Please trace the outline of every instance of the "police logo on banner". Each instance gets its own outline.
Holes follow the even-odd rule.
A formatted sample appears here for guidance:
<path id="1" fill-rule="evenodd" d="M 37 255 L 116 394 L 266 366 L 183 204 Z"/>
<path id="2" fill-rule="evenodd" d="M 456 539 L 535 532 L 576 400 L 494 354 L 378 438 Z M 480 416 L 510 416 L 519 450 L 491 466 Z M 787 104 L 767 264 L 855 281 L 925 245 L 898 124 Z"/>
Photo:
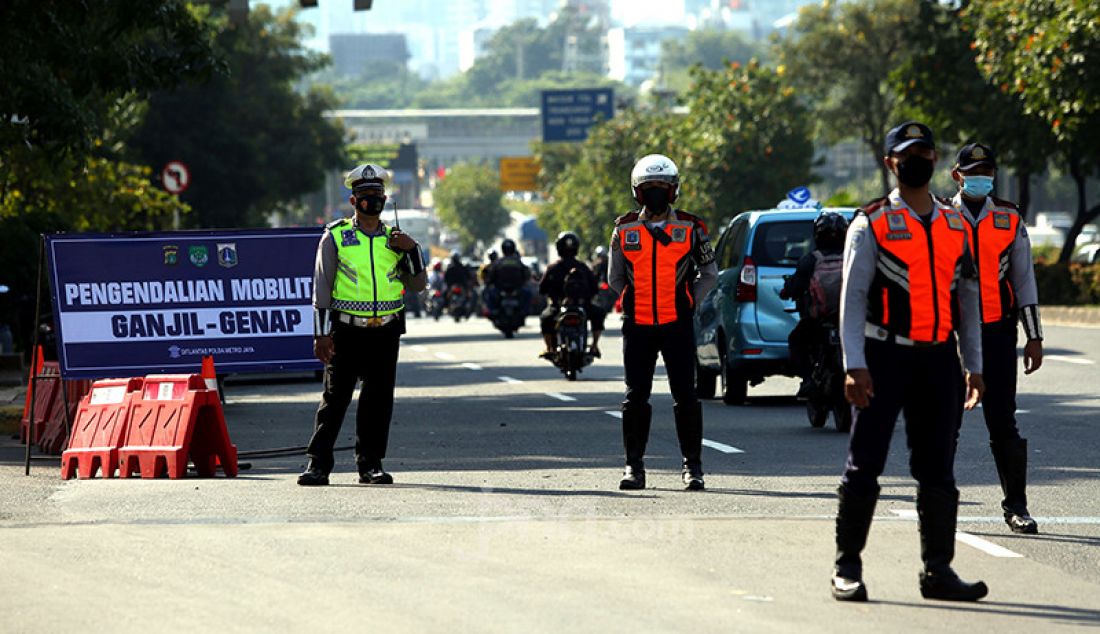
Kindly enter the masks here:
<path id="1" fill-rule="evenodd" d="M 238 264 L 238 257 L 236 247 L 236 243 L 217 243 L 216 248 L 219 265 L 225 268 L 232 268 Z"/>
<path id="2" fill-rule="evenodd" d="M 172 245 L 165 245 L 163 248 L 163 263 L 166 265 L 173 266 L 178 263 L 178 246 Z"/>
<path id="3" fill-rule="evenodd" d="M 1011 219 L 1009 213 L 999 212 L 993 212 L 993 224 L 996 229 L 1006 230 L 1011 229 Z"/>
<path id="4" fill-rule="evenodd" d="M 907 229 L 907 225 L 904 213 L 887 213 L 886 216 L 887 217 L 888 229 L 892 231 L 904 231 Z"/>
<path id="5" fill-rule="evenodd" d="M 192 264 L 197 267 L 203 267 L 209 262 L 208 248 L 204 245 L 189 246 L 189 259 Z"/>
<path id="6" fill-rule="evenodd" d="M 682 227 L 672 227 L 671 238 L 673 242 L 682 242 L 686 241 L 687 237 L 687 232 L 686 228 Z"/>
<path id="7" fill-rule="evenodd" d="M 641 239 L 640 230 L 636 229 L 625 231 L 624 236 L 624 250 L 634 251 L 641 250 Z"/>

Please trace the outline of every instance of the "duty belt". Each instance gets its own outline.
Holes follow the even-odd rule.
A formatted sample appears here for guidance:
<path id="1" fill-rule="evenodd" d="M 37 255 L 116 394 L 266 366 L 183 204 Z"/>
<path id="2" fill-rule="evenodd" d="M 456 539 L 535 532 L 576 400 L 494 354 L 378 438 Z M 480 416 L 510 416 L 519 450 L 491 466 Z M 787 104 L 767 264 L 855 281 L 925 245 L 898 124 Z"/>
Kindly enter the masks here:
<path id="1" fill-rule="evenodd" d="M 946 342 L 935 342 L 915 341 L 910 338 L 894 334 L 889 332 L 883 328 L 868 323 L 865 327 L 865 336 L 868 338 L 895 344 L 912 347 L 928 347 L 938 345 Z"/>
<path id="2" fill-rule="evenodd" d="M 380 327 L 388 324 L 397 318 L 398 313 L 375 317 L 358 316 L 340 312 L 336 312 L 336 317 L 339 322 L 357 327 L 368 328 Z"/>

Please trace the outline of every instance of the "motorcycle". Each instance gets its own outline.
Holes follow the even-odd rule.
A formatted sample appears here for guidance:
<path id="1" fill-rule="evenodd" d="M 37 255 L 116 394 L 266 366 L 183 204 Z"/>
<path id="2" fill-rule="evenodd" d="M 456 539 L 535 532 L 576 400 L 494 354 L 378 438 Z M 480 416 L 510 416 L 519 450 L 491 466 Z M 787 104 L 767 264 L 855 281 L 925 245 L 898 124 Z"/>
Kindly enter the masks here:
<path id="1" fill-rule="evenodd" d="M 445 304 L 445 298 L 443 289 L 435 288 L 429 292 L 427 300 L 427 313 L 437 322 L 444 312 Z"/>
<path id="2" fill-rule="evenodd" d="M 614 310 L 619 296 L 610 288 L 609 284 L 605 281 L 599 283 L 597 293 L 592 302 L 609 314 Z"/>
<path id="3" fill-rule="evenodd" d="M 844 389 L 845 378 L 838 326 L 826 323 L 822 325 L 821 340 L 812 348 L 811 355 L 812 368 L 810 378 L 810 392 L 807 398 L 807 413 L 811 426 L 817 428 L 824 427 L 831 412 L 837 431 L 848 432 L 852 424 L 852 408 L 845 398 Z"/>
<path id="4" fill-rule="evenodd" d="M 549 359 L 565 376 L 570 381 L 576 380 L 578 374 L 585 367 L 591 364 L 594 358 L 590 353 L 587 342 L 588 333 L 587 328 L 588 319 L 584 306 L 573 304 L 566 304 L 561 307 L 556 323 L 556 333 L 557 345 Z"/>
<path id="5" fill-rule="evenodd" d="M 455 322 L 460 322 L 463 318 L 467 318 L 471 315 L 473 308 L 471 305 L 471 291 L 465 287 L 457 284 L 451 286 L 448 292 L 446 310 L 448 314 L 454 318 Z"/>
<path id="6" fill-rule="evenodd" d="M 497 296 L 497 305 L 494 310 L 491 306 L 490 319 L 495 327 L 502 332 L 505 338 L 513 338 L 516 331 L 524 325 L 526 308 L 523 304 L 520 294 L 515 290 L 501 290 Z"/>

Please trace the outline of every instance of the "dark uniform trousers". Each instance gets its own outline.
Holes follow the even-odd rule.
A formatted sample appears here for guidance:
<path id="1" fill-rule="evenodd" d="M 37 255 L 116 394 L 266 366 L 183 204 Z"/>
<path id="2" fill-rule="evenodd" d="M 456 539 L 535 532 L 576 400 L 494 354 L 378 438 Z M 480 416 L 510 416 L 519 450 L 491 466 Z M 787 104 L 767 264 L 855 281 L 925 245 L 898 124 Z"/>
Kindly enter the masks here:
<path id="1" fill-rule="evenodd" d="M 884 468 L 891 439 L 899 413 L 904 412 L 908 444 L 910 451 L 910 471 L 920 487 L 955 492 L 954 467 L 958 413 L 962 408 L 958 387 L 964 379 L 953 335 L 947 342 L 918 348 L 867 339 L 865 353 L 875 392 L 868 408 L 856 411 L 851 432 L 848 457 L 842 485 L 856 496 L 876 496 L 879 489 L 877 481 Z"/>
<path id="2" fill-rule="evenodd" d="M 1020 436 L 1015 418 L 1017 375 L 1017 328 L 1015 315 L 999 321 L 982 324 L 983 376 L 986 389 L 982 402 L 982 409 L 990 440 L 990 445 L 1005 497 L 1002 502 L 1003 511 L 1027 515 L 1026 479 L 1027 461 L 1027 441 Z"/>
<path id="3" fill-rule="evenodd" d="M 702 437 L 701 407 L 697 399 L 695 389 L 695 348 L 693 320 L 689 317 L 664 325 L 638 325 L 628 318 L 623 325 L 623 351 L 626 388 L 625 399 L 622 405 L 624 446 L 628 465 L 641 466 L 651 425 L 652 410 L 649 402 L 658 353 L 663 358 L 673 399 L 677 433 L 683 457 L 689 464 L 698 465 L 700 461 Z"/>
<path id="4" fill-rule="evenodd" d="M 337 322 L 333 334 L 335 353 L 331 361 L 325 368 L 322 400 L 316 413 L 314 432 L 306 452 L 316 466 L 329 473 L 334 465 L 334 447 L 358 379 L 362 381 L 356 419 L 355 458 L 361 472 L 378 465 L 385 456 L 393 407 L 400 336 L 404 331 L 404 319 L 400 316 L 388 324 L 375 328 L 363 328 Z"/>

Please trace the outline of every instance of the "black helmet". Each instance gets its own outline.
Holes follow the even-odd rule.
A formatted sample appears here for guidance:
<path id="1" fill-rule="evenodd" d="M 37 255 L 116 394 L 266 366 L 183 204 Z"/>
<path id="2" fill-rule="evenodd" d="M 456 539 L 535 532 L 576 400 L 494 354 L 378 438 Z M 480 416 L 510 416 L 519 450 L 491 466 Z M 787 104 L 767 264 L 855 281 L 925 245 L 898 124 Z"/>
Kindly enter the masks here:
<path id="1" fill-rule="evenodd" d="M 502 256 L 511 256 L 516 254 L 517 250 L 516 245 L 514 241 L 510 239 L 506 239 L 502 241 L 500 249 Z"/>
<path id="2" fill-rule="evenodd" d="M 490 250 L 487 254 L 487 258 L 490 263 L 495 261 L 498 258 L 498 254 L 496 250 Z"/>
<path id="3" fill-rule="evenodd" d="M 815 219 L 813 228 L 814 240 L 817 248 L 838 249 L 843 248 L 844 241 L 849 224 L 848 220 L 841 214 L 834 212 L 823 212 Z"/>
<path id="4" fill-rule="evenodd" d="M 558 255 L 562 257 L 575 257 L 579 251 L 580 241 L 577 235 L 572 232 L 564 231 L 558 234 L 555 245 Z"/>

